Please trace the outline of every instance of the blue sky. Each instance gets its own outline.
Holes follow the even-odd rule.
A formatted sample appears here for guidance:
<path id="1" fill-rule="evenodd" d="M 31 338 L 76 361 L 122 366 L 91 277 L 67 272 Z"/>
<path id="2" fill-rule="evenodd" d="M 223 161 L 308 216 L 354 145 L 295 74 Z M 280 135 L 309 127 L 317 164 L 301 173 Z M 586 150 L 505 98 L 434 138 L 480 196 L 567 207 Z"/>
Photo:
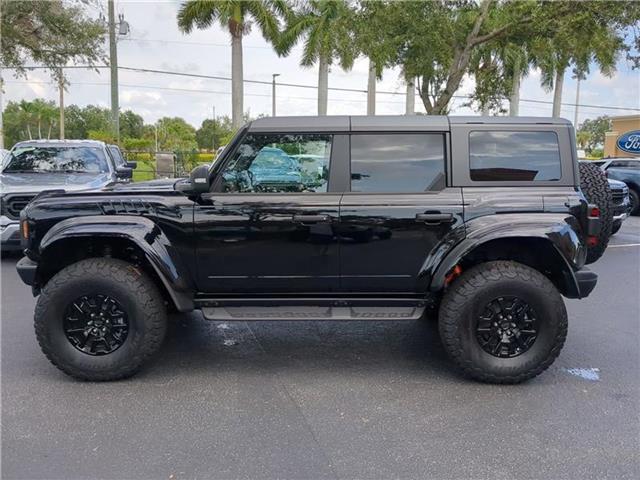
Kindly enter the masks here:
<path id="1" fill-rule="evenodd" d="M 190 36 L 180 33 L 176 24 L 177 2 L 139 2 L 119 1 L 116 12 L 123 13 L 131 28 L 131 33 L 118 43 L 119 65 L 230 77 L 231 67 L 231 52 L 228 35 L 217 25 L 205 31 L 196 30 Z M 163 116 L 181 116 L 197 127 L 206 118 L 211 118 L 213 105 L 218 115 L 231 114 L 231 84 L 227 81 L 180 77 L 120 71 L 120 109 L 133 109 L 151 123 Z M 271 73 L 279 73 L 281 82 L 311 85 L 317 84 L 317 69 L 299 67 L 300 47 L 294 49 L 288 58 L 279 58 L 255 29 L 244 40 L 244 79 L 271 81 Z M 580 103 L 587 104 L 640 108 L 640 70 L 633 71 L 622 57 L 614 77 L 608 78 L 594 70 L 581 85 Z M 69 73 L 70 84 L 64 101 L 69 104 L 110 106 L 108 70 L 99 72 L 76 70 Z M 5 101 L 43 97 L 57 102 L 58 92 L 43 71 L 30 72 L 27 80 L 14 78 L 5 70 Z M 316 90 L 279 86 L 277 108 L 280 115 L 312 115 L 316 113 Z M 329 91 L 329 114 L 366 114 L 365 93 Z M 362 57 L 348 73 L 332 66 L 329 81 L 330 87 L 343 87 L 365 90 L 367 82 L 367 61 Z M 271 113 L 271 87 L 267 85 L 245 84 L 245 110 L 250 110 L 252 115 Z M 532 71 L 522 84 L 521 99 L 552 101 L 552 94 L 539 87 L 539 72 Z M 400 114 L 404 112 L 404 95 L 377 94 L 377 114 Z M 397 70 L 386 70 L 377 90 L 404 93 L 404 85 Z M 520 115 L 547 116 L 551 114 L 551 105 L 534 104 L 522 101 Z M 579 112 L 580 121 L 603 114 L 622 115 L 640 112 L 609 110 L 583 107 Z M 567 75 L 563 95 L 563 102 L 575 103 L 576 82 Z M 474 112 L 461 106 L 462 100 L 455 100 L 451 114 L 469 114 Z M 473 88 L 473 81 L 467 78 L 458 94 L 469 93 Z M 563 105 L 562 116 L 574 120 L 574 107 Z M 106 1 L 104 5 L 92 6 L 91 14 L 97 16 L 99 9 L 106 13 Z M 420 99 L 416 96 L 416 110 L 424 111 Z M 191 90 L 206 90 L 210 92 L 196 92 Z"/>

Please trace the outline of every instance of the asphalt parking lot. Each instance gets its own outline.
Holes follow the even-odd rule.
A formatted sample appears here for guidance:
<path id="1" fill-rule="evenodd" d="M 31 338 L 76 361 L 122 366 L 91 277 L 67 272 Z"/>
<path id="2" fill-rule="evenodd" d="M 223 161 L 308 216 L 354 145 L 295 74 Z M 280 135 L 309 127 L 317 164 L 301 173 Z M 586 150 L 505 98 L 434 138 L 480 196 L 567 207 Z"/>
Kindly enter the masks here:
<path id="1" fill-rule="evenodd" d="M 55 369 L 40 352 L 33 333 L 32 314 L 35 301 L 14 270 L 16 259 L 3 258 L 1 271 L 2 478 L 129 478 L 177 479 L 198 478 L 571 478 L 640 478 L 640 217 L 628 219 L 603 258 L 591 268 L 600 275 L 598 287 L 587 300 L 567 300 L 570 322 L 567 344 L 552 368 L 527 384 L 512 386 L 481 385 L 461 378 L 446 360 L 433 325 L 427 322 L 356 322 L 344 323 L 290 322 L 223 323 L 207 322 L 197 315 L 176 317 L 160 357 L 139 375 L 127 381 L 97 384 L 74 381 Z"/>

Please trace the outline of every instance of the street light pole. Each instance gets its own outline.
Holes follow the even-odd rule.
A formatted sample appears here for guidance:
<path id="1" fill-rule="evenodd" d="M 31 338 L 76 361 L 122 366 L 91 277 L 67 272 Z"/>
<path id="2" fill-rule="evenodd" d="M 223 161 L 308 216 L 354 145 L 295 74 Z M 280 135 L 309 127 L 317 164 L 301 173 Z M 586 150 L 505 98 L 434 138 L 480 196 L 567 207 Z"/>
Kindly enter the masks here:
<path id="1" fill-rule="evenodd" d="M 276 115 L 276 77 L 280 76 L 280 74 L 275 73 L 277 74 L 272 74 L 272 116 L 275 117 Z"/>
<path id="2" fill-rule="evenodd" d="M 58 82 L 59 92 L 59 137 L 61 140 L 65 138 L 65 126 L 64 103 L 64 85 L 63 72 L 62 67 L 59 72 L 59 78 Z"/>

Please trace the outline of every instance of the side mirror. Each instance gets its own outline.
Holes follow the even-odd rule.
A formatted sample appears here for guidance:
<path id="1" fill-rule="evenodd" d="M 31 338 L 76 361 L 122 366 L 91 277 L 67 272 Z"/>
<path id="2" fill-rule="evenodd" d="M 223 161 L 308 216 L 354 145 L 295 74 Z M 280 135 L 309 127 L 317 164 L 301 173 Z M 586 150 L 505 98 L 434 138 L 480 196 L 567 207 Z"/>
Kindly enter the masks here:
<path id="1" fill-rule="evenodd" d="M 205 193 L 210 190 L 209 169 L 209 165 L 201 165 L 194 168 L 191 172 L 189 178 L 190 188 L 191 192 L 196 194 Z"/>
<path id="2" fill-rule="evenodd" d="M 131 179 L 133 175 L 133 169 L 128 167 L 117 167 L 116 170 L 116 177 L 120 179 Z"/>
<path id="3" fill-rule="evenodd" d="M 126 167 L 132 169 L 132 170 L 137 168 L 137 161 L 127 161 L 125 165 Z"/>

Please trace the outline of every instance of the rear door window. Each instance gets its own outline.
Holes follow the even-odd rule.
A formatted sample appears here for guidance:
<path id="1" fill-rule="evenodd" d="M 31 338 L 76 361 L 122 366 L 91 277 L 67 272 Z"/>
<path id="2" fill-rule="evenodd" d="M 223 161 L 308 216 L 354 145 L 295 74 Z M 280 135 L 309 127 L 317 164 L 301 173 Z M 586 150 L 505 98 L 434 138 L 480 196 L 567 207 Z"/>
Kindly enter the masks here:
<path id="1" fill-rule="evenodd" d="M 388 193 L 415 193 L 442 190 L 445 186 L 445 151 L 443 134 L 436 133 L 432 134 L 355 134 L 351 136 L 351 192 Z"/>
<path id="2" fill-rule="evenodd" d="M 472 181 L 556 181 L 561 179 L 561 165 L 559 145 L 557 136 L 554 132 L 542 131 L 492 131 L 485 130 L 469 132 L 470 177 Z"/>

